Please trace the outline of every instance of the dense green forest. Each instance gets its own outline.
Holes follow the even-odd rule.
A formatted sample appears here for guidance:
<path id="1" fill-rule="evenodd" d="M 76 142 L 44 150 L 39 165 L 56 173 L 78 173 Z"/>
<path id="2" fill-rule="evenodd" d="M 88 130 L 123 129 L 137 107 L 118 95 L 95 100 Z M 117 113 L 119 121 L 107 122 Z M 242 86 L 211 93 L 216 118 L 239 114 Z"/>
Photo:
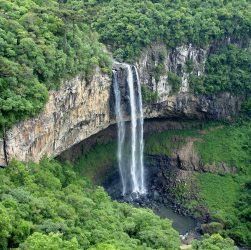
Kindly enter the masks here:
<path id="1" fill-rule="evenodd" d="M 174 250 L 178 248 L 180 243 L 178 233 L 173 229 L 169 220 L 162 220 L 151 211 L 144 209 L 137 209 L 125 204 L 112 201 L 102 188 L 94 188 L 73 171 L 73 167 L 69 164 L 61 165 L 57 162 L 44 159 L 38 164 L 33 163 L 25 164 L 18 162 L 13 162 L 5 169 L 0 169 L 0 248 L 5 249 L 10 248 L 24 250 L 32 250 L 49 249 L 54 250 L 69 249 L 112 249 L 167 249 Z"/>
<path id="2" fill-rule="evenodd" d="M 100 5 L 100 1 L 96 1 L 96 4 L 88 4 L 91 14 L 95 13 L 93 19 L 90 19 L 93 27 L 101 34 L 101 41 L 111 46 L 114 50 L 114 55 L 118 58 L 131 60 L 139 55 L 141 49 L 149 45 L 153 42 L 160 41 L 165 43 L 169 49 L 183 44 L 192 43 L 197 46 L 203 47 L 214 40 L 224 39 L 228 36 L 232 36 L 236 39 L 244 40 L 250 37 L 251 31 L 251 7 L 249 1 L 243 0 L 238 1 L 230 0 L 209 0 L 205 1 L 199 0 L 171 1 L 160 0 L 156 1 L 145 0 L 145 1 L 135 0 L 130 0 L 126 1 L 120 0 L 110 0 Z"/>
<path id="3" fill-rule="evenodd" d="M 210 216 L 209 234 L 193 242 L 191 248 L 195 250 L 236 250 L 235 243 L 242 246 L 251 246 L 251 188 L 250 171 L 251 125 L 246 116 L 251 116 L 251 5 L 250 0 L 43 0 L 0 0 L 0 137 L 4 137 L 5 131 L 16 123 L 29 117 L 33 117 L 42 111 L 48 99 L 49 90 L 58 89 L 63 81 L 80 74 L 88 84 L 98 67 L 101 72 L 110 75 L 113 59 L 134 64 L 146 48 L 157 43 L 164 44 L 166 50 L 163 57 L 152 73 L 158 82 L 159 74 L 168 74 L 168 79 L 173 88 L 171 94 L 176 94 L 180 89 L 181 77 L 174 72 L 165 72 L 164 63 L 166 56 L 178 46 L 191 44 L 196 48 L 210 49 L 205 64 L 205 75 L 193 75 L 193 62 L 186 61 L 186 69 L 189 74 L 190 91 L 197 95 L 204 95 L 208 96 L 226 91 L 239 96 L 243 102 L 241 112 L 243 117 L 235 124 L 207 124 L 202 128 L 166 131 L 148 136 L 145 141 L 145 154 L 170 156 L 174 148 L 173 138 L 180 138 L 175 143 L 175 148 L 180 148 L 186 143 L 186 139 L 191 137 L 196 139 L 196 150 L 202 164 L 217 164 L 224 163 L 237 169 L 235 173 L 209 173 L 197 171 L 192 178 L 199 188 L 195 191 L 179 185 L 171 194 L 178 205 L 186 209 L 196 218 L 202 216 L 200 208 L 206 210 Z M 127 204 L 112 201 L 102 188 L 93 186 L 116 161 L 116 142 L 105 145 L 97 145 L 80 158 L 76 166 L 45 158 L 38 164 L 12 161 L 6 169 L 0 169 L 0 249 L 40 250 L 79 249 L 102 250 L 179 249 L 180 243 L 179 235 L 172 227 L 171 221 L 161 219 L 150 210 L 136 208 Z M 158 92 L 151 90 L 144 84 L 141 93 L 146 104 L 159 100 Z"/>
<path id="4" fill-rule="evenodd" d="M 90 77 L 95 69 L 95 66 L 100 66 L 103 71 L 108 73 L 110 65 L 110 61 L 109 57 L 104 50 L 104 46 L 98 42 L 97 34 L 91 32 L 87 24 L 83 21 L 84 17 L 80 13 L 73 10 L 67 5 L 61 4 L 54 0 L 46 1 L 33 0 L 17 1 L 9 1 L 1 0 L 0 3 L 0 130 L 13 124 L 17 121 L 26 117 L 35 115 L 42 109 L 48 98 L 48 90 L 59 86 L 60 81 L 81 72 L 86 79 Z"/>
<path id="5" fill-rule="evenodd" d="M 210 55 L 208 59 L 205 66 L 205 76 L 199 76 L 190 75 L 190 86 L 194 89 L 195 93 L 201 93 L 205 94 L 216 93 L 222 91 L 226 91 L 237 94 L 241 94 L 245 93 L 246 95 L 251 93 L 251 45 L 248 50 L 244 50 L 240 48 L 235 45 L 229 45 L 219 49 Z"/>
<path id="6" fill-rule="evenodd" d="M 102 188 L 95 188 L 75 172 L 69 163 L 61 164 L 55 161 L 44 158 L 39 164 L 32 163 L 26 164 L 15 161 L 11 162 L 8 168 L 0 170 L 0 217 L 0 249 L 38 250 L 76 250 L 80 249 L 101 250 L 129 250 L 133 249 L 138 250 L 164 249 L 173 250 L 179 249 L 180 242 L 178 233 L 173 229 L 169 220 L 161 219 L 150 210 L 136 208 L 124 203 L 119 203 L 111 200 Z M 207 236 L 202 241 L 194 241 L 192 249 L 197 250 L 236 250 L 233 240 L 223 238 L 219 235 L 212 235 L 211 237 Z"/>

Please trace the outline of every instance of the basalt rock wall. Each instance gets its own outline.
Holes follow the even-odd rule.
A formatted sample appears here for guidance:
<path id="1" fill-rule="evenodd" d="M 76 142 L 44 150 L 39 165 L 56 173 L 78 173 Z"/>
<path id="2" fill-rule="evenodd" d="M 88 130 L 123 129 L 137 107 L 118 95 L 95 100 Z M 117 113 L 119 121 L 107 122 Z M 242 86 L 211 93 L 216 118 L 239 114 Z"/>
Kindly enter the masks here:
<path id="1" fill-rule="evenodd" d="M 90 82 L 86 82 L 84 78 L 80 75 L 72 79 L 63 82 L 61 88 L 57 91 L 50 91 L 49 100 L 44 109 L 38 116 L 19 123 L 10 130 L 6 132 L 4 140 L 0 141 L 0 165 L 5 165 L 7 161 L 13 158 L 23 161 L 39 161 L 43 155 L 54 156 L 58 155 L 65 150 L 75 144 L 102 130 L 107 127 L 113 122 L 110 113 L 110 107 L 109 103 L 111 92 L 111 81 L 109 76 L 102 74 L 98 68 L 95 74 Z"/>
<path id="2" fill-rule="evenodd" d="M 95 73 L 90 81 L 86 82 L 85 78 L 79 75 L 72 79 L 63 81 L 59 90 L 55 91 L 50 91 L 49 100 L 44 109 L 37 117 L 28 119 L 17 124 L 11 129 L 6 132 L 4 138 L 0 139 L 0 166 L 5 166 L 9 160 L 15 158 L 22 161 L 39 161 L 43 155 L 54 157 L 80 142 L 115 123 L 114 110 L 114 97 L 111 78 L 103 73 L 97 68 Z M 239 112 L 242 101 L 240 97 L 232 95 L 229 93 L 220 93 L 216 95 L 202 96 L 195 96 L 189 88 L 188 79 L 189 75 L 185 69 L 185 66 L 188 60 L 192 61 L 194 66 L 192 73 L 199 75 L 204 73 L 204 64 L 210 49 L 204 49 L 196 48 L 191 45 L 183 46 L 170 51 L 160 44 L 156 44 L 145 50 L 140 58 L 135 64 L 137 66 L 141 83 L 146 85 L 153 91 L 157 91 L 159 98 L 157 101 L 144 104 L 144 114 L 145 118 L 168 118 L 172 119 L 176 118 L 199 119 L 230 119 Z M 125 120 L 129 120 L 128 95 L 126 88 L 127 82 L 127 72 L 124 64 L 114 63 L 114 70 L 117 70 L 119 74 L 119 83 L 123 96 L 122 100 L 126 110 L 128 111 L 125 115 Z M 182 80 L 180 88 L 176 93 L 172 93 L 172 87 L 168 79 L 168 72 L 175 71 Z M 155 70 L 161 64 L 161 70 Z"/>

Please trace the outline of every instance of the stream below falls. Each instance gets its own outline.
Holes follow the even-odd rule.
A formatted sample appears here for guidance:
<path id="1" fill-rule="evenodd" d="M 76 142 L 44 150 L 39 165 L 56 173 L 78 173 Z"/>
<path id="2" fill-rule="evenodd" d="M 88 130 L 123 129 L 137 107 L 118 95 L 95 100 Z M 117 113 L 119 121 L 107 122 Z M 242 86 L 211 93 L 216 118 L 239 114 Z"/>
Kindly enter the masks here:
<path id="1" fill-rule="evenodd" d="M 168 202 L 163 203 L 161 198 L 160 200 L 156 192 L 149 187 L 148 188 L 149 192 L 145 195 L 138 196 L 133 194 L 129 196 L 122 196 L 121 193 L 122 185 L 120 180 L 120 176 L 118 171 L 114 171 L 108 178 L 103 181 L 102 185 L 105 189 L 108 194 L 112 197 L 112 199 L 116 200 L 120 202 L 126 202 L 135 206 L 136 207 L 142 207 L 151 209 L 158 215 L 162 218 L 166 218 L 170 219 L 173 223 L 173 227 L 178 231 L 181 236 L 182 240 L 186 242 L 186 240 L 190 239 L 199 238 L 199 233 L 197 232 L 198 222 L 190 216 L 186 216 L 174 211 L 174 209 L 171 204 L 167 204 Z"/>

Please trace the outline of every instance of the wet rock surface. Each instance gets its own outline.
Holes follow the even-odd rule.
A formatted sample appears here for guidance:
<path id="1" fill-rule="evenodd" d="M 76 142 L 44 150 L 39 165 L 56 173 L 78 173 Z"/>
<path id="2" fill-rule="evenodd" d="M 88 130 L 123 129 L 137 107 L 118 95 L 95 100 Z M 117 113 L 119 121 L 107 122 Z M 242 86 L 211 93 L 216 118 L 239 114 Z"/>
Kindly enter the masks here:
<path id="1" fill-rule="evenodd" d="M 180 233 L 182 242 L 186 244 L 190 243 L 194 238 L 200 238 L 200 221 L 196 220 L 189 215 L 189 211 L 187 211 L 176 204 L 164 186 L 168 184 L 165 177 L 161 182 L 159 179 L 161 172 L 158 165 L 153 168 L 151 164 L 146 164 L 146 183 L 148 183 L 147 188 L 147 195 L 139 195 L 134 193 L 123 196 L 121 192 L 122 188 L 118 171 L 115 172 L 107 179 L 102 183 L 105 189 L 112 198 L 120 202 L 125 202 L 133 205 L 136 207 L 150 208 L 151 209 L 162 218 L 167 218 L 173 221 L 173 225 L 176 230 Z"/>

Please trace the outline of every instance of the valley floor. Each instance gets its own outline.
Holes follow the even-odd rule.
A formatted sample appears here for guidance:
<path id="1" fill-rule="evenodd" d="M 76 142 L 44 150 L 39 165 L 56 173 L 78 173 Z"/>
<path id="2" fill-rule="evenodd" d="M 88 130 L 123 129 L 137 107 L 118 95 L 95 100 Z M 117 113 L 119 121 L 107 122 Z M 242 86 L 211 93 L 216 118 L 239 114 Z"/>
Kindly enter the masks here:
<path id="1" fill-rule="evenodd" d="M 224 236 L 228 236 L 234 239 L 237 244 L 244 246 L 251 246 L 250 221 L 250 195 L 251 188 L 250 184 L 251 162 L 251 123 L 248 121 L 243 121 L 235 124 L 213 123 L 207 123 L 201 124 L 190 122 L 184 122 L 183 129 L 171 129 L 163 131 L 151 133 L 145 136 L 145 159 L 148 170 L 152 175 L 157 174 L 151 179 L 150 188 L 155 187 L 149 191 L 168 200 L 173 206 L 175 210 L 183 214 L 191 215 L 201 222 L 201 232 L 205 234 L 219 233 Z M 108 169 L 106 172 L 107 176 L 116 170 L 116 161 L 115 157 L 116 143 L 109 143 L 104 146 L 98 145 L 81 158 L 77 165 L 81 173 L 86 173 L 93 179 L 98 180 L 100 176 L 97 171 L 93 171 L 93 163 L 94 159 L 99 159 L 100 164 L 95 165 L 99 168 Z"/>

